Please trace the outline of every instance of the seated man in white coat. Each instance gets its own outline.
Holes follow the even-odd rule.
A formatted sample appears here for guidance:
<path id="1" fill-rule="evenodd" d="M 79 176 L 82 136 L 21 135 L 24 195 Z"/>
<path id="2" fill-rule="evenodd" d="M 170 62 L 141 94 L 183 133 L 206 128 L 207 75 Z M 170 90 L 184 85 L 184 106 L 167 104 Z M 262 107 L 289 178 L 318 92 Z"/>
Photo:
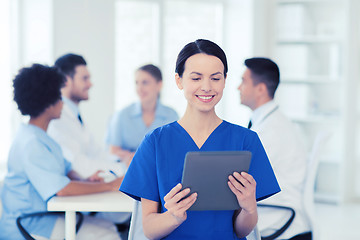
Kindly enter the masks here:
<path id="1" fill-rule="evenodd" d="M 265 58 L 253 58 L 245 60 L 246 69 L 242 78 L 242 82 L 238 88 L 240 92 L 241 99 L 241 103 L 247 106 L 253 111 L 248 128 L 257 132 L 266 151 L 282 190 L 279 194 L 260 203 L 267 204 L 285 206 L 295 210 L 295 217 L 288 228 L 277 239 L 310 240 L 311 236 L 310 228 L 307 222 L 302 203 L 302 199 L 307 163 L 307 155 L 300 137 L 291 121 L 283 115 L 278 106 L 274 101 L 274 95 L 280 81 L 280 74 L 278 66 L 272 60 Z M 274 230 L 281 228 L 289 217 L 289 214 L 279 209 L 273 208 L 259 208 L 259 221 L 258 225 L 261 233 L 266 236 L 269 229 Z"/>
<path id="2" fill-rule="evenodd" d="M 96 170 L 100 169 L 107 172 L 110 170 L 120 175 L 124 174 L 123 166 L 115 162 L 116 158 L 108 153 L 105 149 L 98 144 L 82 119 L 79 110 L 79 102 L 89 99 L 89 90 L 92 85 L 89 72 L 86 65 L 86 62 L 82 56 L 71 54 L 66 54 L 55 61 L 55 66 L 65 75 L 66 79 L 65 86 L 61 89 L 64 105 L 62 114 L 60 119 L 55 120 L 51 122 L 48 131 L 50 136 L 60 144 L 65 156 L 72 164 L 74 169 L 83 177 L 87 177 Z"/>
<path id="3" fill-rule="evenodd" d="M 103 170 L 105 179 L 112 179 L 111 174 L 120 176 L 124 175 L 126 167 L 123 163 L 116 162 L 116 157 L 111 155 L 106 149 L 97 143 L 89 130 L 86 126 L 86 121 L 82 119 L 79 109 L 79 102 L 88 100 L 89 96 L 89 90 L 92 86 L 86 61 L 82 56 L 74 54 L 67 54 L 60 57 L 56 60 L 55 65 L 66 77 L 65 85 L 61 90 L 64 104 L 62 114 L 60 118 L 50 123 L 48 133 L 61 147 L 65 157 L 71 162 L 73 167 L 82 177 L 86 178 L 96 170 Z M 121 223 L 129 219 L 130 213 L 124 214 L 112 213 L 101 213 L 100 216 L 111 220 L 116 223 Z"/>

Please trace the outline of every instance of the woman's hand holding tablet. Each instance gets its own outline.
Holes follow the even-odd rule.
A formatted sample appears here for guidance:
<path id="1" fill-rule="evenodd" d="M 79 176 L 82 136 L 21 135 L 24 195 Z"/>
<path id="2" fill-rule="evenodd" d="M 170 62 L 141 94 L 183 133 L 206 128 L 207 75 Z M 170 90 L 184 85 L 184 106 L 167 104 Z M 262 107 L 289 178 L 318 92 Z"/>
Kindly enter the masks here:
<path id="1" fill-rule="evenodd" d="M 237 173 L 239 172 L 234 172 L 233 174 L 229 176 L 228 186 L 235 195 L 239 204 L 242 209 L 250 213 L 251 213 L 255 212 L 257 208 L 256 199 L 256 182 L 253 177 L 249 174 L 245 172 Z"/>
<path id="2" fill-rule="evenodd" d="M 182 190 L 182 185 L 179 183 L 173 188 L 171 190 L 164 198 L 165 203 L 164 205 L 165 207 L 168 211 L 177 221 L 180 224 L 186 220 L 187 216 L 186 212 L 195 202 L 197 198 L 197 193 L 194 193 L 188 196 L 187 196 L 190 192 L 190 188 L 186 188 Z"/>

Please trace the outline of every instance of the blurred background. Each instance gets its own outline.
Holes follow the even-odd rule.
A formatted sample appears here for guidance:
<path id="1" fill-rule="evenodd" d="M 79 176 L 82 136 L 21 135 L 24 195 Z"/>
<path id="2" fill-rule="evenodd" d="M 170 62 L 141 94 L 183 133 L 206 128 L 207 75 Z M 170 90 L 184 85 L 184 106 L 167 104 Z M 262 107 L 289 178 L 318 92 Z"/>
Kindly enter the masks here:
<path id="1" fill-rule="evenodd" d="M 360 231 L 355 225 L 359 220 L 360 208 L 360 159 L 360 51 L 360 1 L 356 0 L 0 0 L 0 177 L 0 183 L 5 176 L 8 150 L 19 123 L 25 120 L 21 118 L 12 99 L 11 81 L 20 68 L 35 63 L 52 65 L 57 57 L 69 52 L 83 55 L 87 62 L 94 85 L 90 92 L 90 100 L 80 104 L 83 117 L 99 142 L 103 142 L 106 127 L 112 114 L 137 99 L 134 81 L 134 72 L 141 65 L 151 63 L 160 66 L 164 76 L 164 86 L 161 94 L 162 102 L 176 109 L 179 115 L 183 114 L 187 104 L 175 84 L 174 75 L 176 56 L 185 44 L 200 38 L 209 39 L 219 44 L 226 52 L 229 64 L 229 71 L 224 96 L 217 108 L 218 114 L 227 121 L 246 126 L 250 115 L 250 110 L 240 104 L 238 88 L 244 68 L 243 63 L 246 58 L 257 56 L 270 57 L 279 64 L 281 75 L 281 84 L 275 98 L 281 108 L 298 126 L 304 137 L 309 153 L 318 135 L 324 133 L 330 137 L 321 150 L 315 184 L 315 197 L 318 222 L 322 231 L 322 239 L 360 239 Z"/>

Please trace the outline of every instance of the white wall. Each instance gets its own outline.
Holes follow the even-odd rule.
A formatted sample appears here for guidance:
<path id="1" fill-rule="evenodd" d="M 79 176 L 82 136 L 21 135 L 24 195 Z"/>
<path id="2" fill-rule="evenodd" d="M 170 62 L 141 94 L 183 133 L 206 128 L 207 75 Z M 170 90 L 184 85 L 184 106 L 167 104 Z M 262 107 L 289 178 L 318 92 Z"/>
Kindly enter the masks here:
<path id="1" fill-rule="evenodd" d="M 290 72 L 301 79 L 304 75 L 311 82 L 311 75 L 323 75 L 330 81 L 334 74 L 337 81 L 334 86 L 326 85 L 307 84 L 305 80 L 303 85 L 280 85 L 280 90 L 278 94 L 286 87 L 287 94 L 285 98 L 278 99 L 281 107 L 286 105 L 291 108 L 282 108 L 285 114 L 291 115 L 300 109 L 295 107 L 305 105 L 305 111 L 310 116 L 326 116 L 317 123 L 310 118 L 305 120 L 293 118 L 293 120 L 301 124 L 302 129 L 307 137 L 307 146 L 312 146 L 316 131 L 324 130 L 333 133 L 326 145 L 320 159 L 320 164 L 316 183 L 317 199 L 323 201 L 339 202 L 359 200 L 360 185 L 358 175 L 360 157 L 355 151 L 359 145 L 359 138 L 356 134 L 360 131 L 359 116 L 359 100 L 357 91 L 359 80 L 359 52 L 360 20 L 357 13 L 359 8 L 359 1 L 355 0 L 345 1 L 341 0 L 331 1 L 314 4 L 310 1 L 293 1 L 294 5 L 299 4 L 304 7 L 299 10 L 307 8 L 300 23 L 303 29 L 296 29 L 296 21 L 289 22 L 300 40 L 305 36 L 310 37 L 310 43 L 317 43 L 311 39 L 321 40 L 321 35 L 336 39 L 331 47 L 337 46 L 341 50 L 336 53 L 336 47 L 328 50 L 330 55 L 326 55 L 322 48 L 327 49 L 327 45 L 323 44 L 310 48 L 306 41 L 299 45 L 293 44 L 286 47 L 288 58 L 279 54 L 279 45 L 281 37 L 293 32 L 285 27 L 280 27 L 278 20 L 286 21 L 280 13 L 280 5 L 292 4 L 292 1 L 261 0 L 255 0 L 254 5 L 254 51 L 255 55 L 270 56 L 280 63 L 280 69 L 283 73 L 282 80 L 286 79 L 284 72 Z M 310 57 L 303 59 L 310 71 L 302 70 L 303 60 L 295 55 L 299 46 L 306 50 Z M 315 99 L 323 105 L 324 109 L 307 110 L 312 99 Z M 293 71 L 291 64 L 283 66 L 281 62 L 295 63 L 298 72 Z M 332 114 L 326 115 L 327 109 L 334 112 L 335 121 L 331 121 Z M 326 71 L 329 58 L 331 67 Z M 301 93 L 302 90 L 304 94 L 295 95 L 291 93 Z M 301 100 L 301 95 L 306 102 Z M 291 15 L 289 19 L 296 17 Z"/>
<path id="2" fill-rule="evenodd" d="M 80 103 L 80 107 L 84 120 L 99 142 L 102 143 L 107 122 L 107 117 L 113 112 L 114 106 L 114 95 L 115 63 L 114 47 L 115 32 L 114 25 L 115 21 L 114 10 L 114 0 L 54 0 L 54 4 L 53 8 L 54 14 L 54 55 L 55 59 L 62 55 L 70 52 L 83 55 L 87 62 L 93 84 L 90 94 L 89 101 Z"/>
<path id="3" fill-rule="evenodd" d="M 10 8 L 10 1 L 8 0 L 6 1 L 0 1 L 0 35 L 4 37 L 0 38 L 0 93 L 0 111 L 3 117 L 1 118 L 0 131 L 1 132 L 0 139 L 0 189 L 1 187 L 1 181 L 5 174 L 5 167 L 7 160 L 8 151 L 10 146 L 11 128 L 9 127 L 11 124 L 11 117 L 12 108 L 11 101 L 12 103 L 10 73 L 11 69 L 11 65 L 9 60 L 10 56 L 11 41 L 10 36 L 10 18 L 11 20 L 10 11 L 6 11 Z M 1 210 L 1 204 L 0 207 Z"/>
<path id="4" fill-rule="evenodd" d="M 238 1 L 240 0 L 230 0 L 232 1 L 227 1 L 224 14 L 225 18 L 225 33 L 226 38 L 224 44 L 224 51 L 227 53 L 228 65 L 229 70 L 226 85 L 224 92 L 224 96 L 220 104 L 223 107 L 221 116 L 228 121 L 245 126 L 247 126 L 251 112 L 249 108 L 240 104 L 240 95 L 237 89 L 241 82 L 241 78 L 244 70 L 245 70 L 244 61 L 247 58 L 253 57 L 253 35 L 252 24 L 253 14 L 253 2 L 248 0 Z"/>

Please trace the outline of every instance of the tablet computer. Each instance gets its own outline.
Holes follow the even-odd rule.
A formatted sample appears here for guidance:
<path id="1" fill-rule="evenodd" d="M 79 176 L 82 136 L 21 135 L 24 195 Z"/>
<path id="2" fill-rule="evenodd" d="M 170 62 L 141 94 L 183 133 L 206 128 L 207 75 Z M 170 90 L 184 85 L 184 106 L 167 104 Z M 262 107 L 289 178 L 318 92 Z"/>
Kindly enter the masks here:
<path id="1" fill-rule="evenodd" d="M 182 184 L 183 188 L 190 188 L 191 192 L 189 193 L 197 192 L 198 196 L 196 201 L 189 210 L 197 211 L 206 210 L 235 210 L 240 208 L 235 195 L 230 189 L 228 185 L 228 176 L 236 172 L 248 172 L 251 160 L 251 152 L 247 151 L 211 151 L 207 152 L 188 152 L 185 157 L 182 179 Z"/>

